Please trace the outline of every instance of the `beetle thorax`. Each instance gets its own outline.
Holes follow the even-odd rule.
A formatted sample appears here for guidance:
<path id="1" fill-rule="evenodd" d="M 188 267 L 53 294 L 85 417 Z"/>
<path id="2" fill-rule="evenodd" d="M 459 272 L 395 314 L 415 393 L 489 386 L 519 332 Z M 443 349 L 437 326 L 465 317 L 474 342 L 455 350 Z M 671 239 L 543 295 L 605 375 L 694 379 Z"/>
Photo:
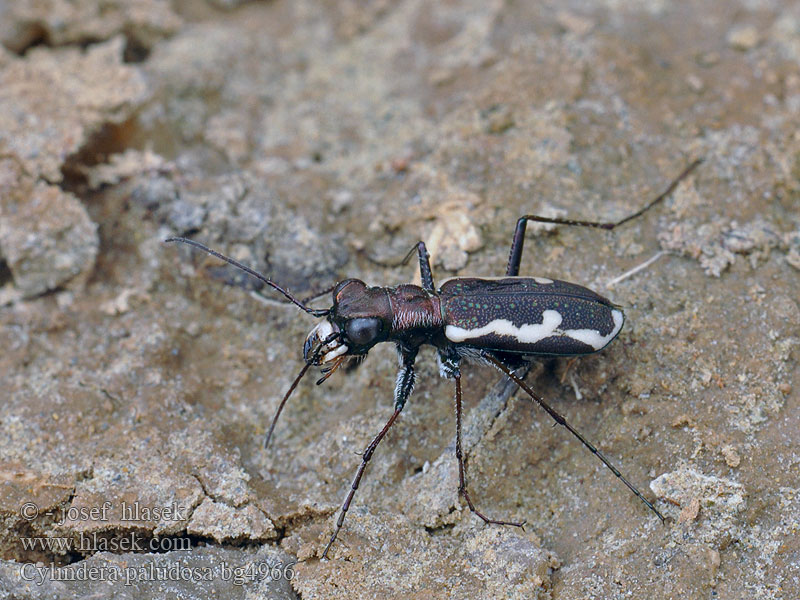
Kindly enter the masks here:
<path id="1" fill-rule="evenodd" d="M 389 297 L 392 313 L 392 329 L 396 332 L 418 329 L 440 328 L 443 324 L 438 297 L 415 285 L 408 284 L 399 286 L 389 291 Z"/>

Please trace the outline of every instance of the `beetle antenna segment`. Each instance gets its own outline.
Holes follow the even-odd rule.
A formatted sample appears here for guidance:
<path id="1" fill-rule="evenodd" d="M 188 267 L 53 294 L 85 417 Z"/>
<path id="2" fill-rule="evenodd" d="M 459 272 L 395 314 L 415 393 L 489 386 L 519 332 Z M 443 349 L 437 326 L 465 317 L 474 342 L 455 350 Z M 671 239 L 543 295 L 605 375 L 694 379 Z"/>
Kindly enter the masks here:
<path id="1" fill-rule="evenodd" d="M 301 300 L 303 304 L 307 304 L 312 301 L 321 297 L 325 296 L 329 294 L 338 286 L 338 282 L 323 290 L 318 291 L 311 295 L 306 297 Z"/>
<path id="2" fill-rule="evenodd" d="M 330 309 L 313 309 L 308 307 L 301 301 L 296 298 L 286 290 L 267 277 L 241 263 L 210 248 L 196 241 L 180 237 L 169 237 L 164 242 L 181 242 L 198 248 L 240 269 L 278 291 L 299 308 L 315 317 L 323 317 L 330 313 Z"/>
<path id="3" fill-rule="evenodd" d="M 287 401 L 303 377 L 311 366 L 315 364 L 326 344 L 336 337 L 338 334 L 334 333 L 323 341 L 313 354 L 307 361 L 297 376 L 284 396 L 274 416 L 269 429 L 265 437 L 263 448 L 266 449 L 270 440 L 279 417 Z"/>
<path id="4" fill-rule="evenodd" d="M 303 367 L 290 386 L 279 405 L 279 406 L 273 418 L 269 429 L 264 440 L 263 448 L 266 449 L 272 436 L 275 427 L 278 419 L 287 401 L 296 388 L 300 381 L 312 365 L 312 362 L 306 362 Z"/>
<path id="5" fill-rule="evenodd" d="M 490 353 L 482 351 L 481 356 L 487 360 L 507 376 L 522 389 L 553 418 L 556 423 L 562 425 L 576 437 L 612 471 L 651 511 L 657 515 L 663 524 L 665 522 L 665 518 L 650 501 L 646 499 L 636 487 L 628 481 L 612 463 L 579 432 L 571 425 L 556 411 L 551 407 L 509 368 Z"/>

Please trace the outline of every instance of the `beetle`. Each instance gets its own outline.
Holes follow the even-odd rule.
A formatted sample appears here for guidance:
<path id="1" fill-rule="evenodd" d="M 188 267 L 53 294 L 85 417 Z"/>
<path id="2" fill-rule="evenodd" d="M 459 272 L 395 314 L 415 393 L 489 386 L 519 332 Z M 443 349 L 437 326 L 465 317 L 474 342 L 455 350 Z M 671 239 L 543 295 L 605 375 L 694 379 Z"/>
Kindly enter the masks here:
<path id="1" fill-rule="evenodd" d="M 604 463 L 663 523 L 665 519 L 656 507 L 592 444 L 515 372 L 537 356 L 577 356 L 598 352 L 619 335 L 625 321 L 622 309 L 600 294 L 580 285 L 542 277 L 520 277 L 519 271 L 528 221 L 611 230 L 636 218 L 666 198 L 703 160 L 696 160 L 689 164 L 658 197 L 636 212 L 616 222 L 598 222 L 525 215 L 517 220 L 505 275 L 498 278 L 455 277 L 444 282 L 437 288 L 434 284 L 429 254 L 423 241 L 418 242 L 403 262 L 417 254 L 422 285 L 404 284 L 393 287 L 374 287 L 354 278 L 345 279 L 326 292 L 332 290 L 332 306 L 327 309 L 313 309 L 266 276 L 194 240 L 171 236 L 165 241 L 192 245 L 250 274 L 277 291 L 302 310 L 321 320 L 308 335 L 303 346 L 304 365 L 279 405 L 265 438 L 264 447 L 268 444 L 281 411 L 304 375 L 312 366 L 321 367 L 323 376 L 317 383 L 323 383 L 348 358 L 363 359 L 374 345 L 387 341 L 396 345 L 400 365 L 394 391 L 394 411 L 384 426 L 364 450 L 360 464 L 322 556 L 324 560 L 337 537 L 366 468 L 375 451 L 404 408 L 415 384 L 415 361 L 420 347 L 427 344 L 435 347 L 441 376 L 454 381 L 456 413 L 456 455 L 459 471 L 459 495 L 464 498 L 471 512 L 488 524 L 521 526 L 525 523 L 489 518 L 475 507 L 467 488 L 467 475 L 461 441 L 462 404 L 461 365 L 465 359 L 487 363 L 503 373 Z"/>

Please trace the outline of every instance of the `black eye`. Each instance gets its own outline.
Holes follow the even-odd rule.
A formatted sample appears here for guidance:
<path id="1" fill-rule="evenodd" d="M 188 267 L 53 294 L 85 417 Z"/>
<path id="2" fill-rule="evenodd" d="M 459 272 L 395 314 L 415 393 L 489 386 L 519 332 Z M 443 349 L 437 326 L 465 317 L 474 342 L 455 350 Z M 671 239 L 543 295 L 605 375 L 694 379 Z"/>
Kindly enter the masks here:
<path id="1" fill-rule="evenodd" d="M 381 320 L 377 318 L 372 318 L 363 317 L 352 319 L 345 324 L 345 331 L 347 336 L 352 343 L 359 346 L 371 344 L 379 334 L 381 330 Z"/>

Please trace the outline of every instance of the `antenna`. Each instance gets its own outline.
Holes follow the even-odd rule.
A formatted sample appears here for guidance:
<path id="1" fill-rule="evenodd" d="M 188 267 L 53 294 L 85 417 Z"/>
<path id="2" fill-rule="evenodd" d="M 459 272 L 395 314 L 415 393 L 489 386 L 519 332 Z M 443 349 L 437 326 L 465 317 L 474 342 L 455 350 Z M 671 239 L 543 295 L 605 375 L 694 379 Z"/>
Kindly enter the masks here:
<path id="1" fill-rule="evenodd" d="M 231 258 L 196 241 L 180 237 L 169 237 L 164 242 L 177 242 L 184 243 L 202 250 L 209 254 L 218 258 L 240 269 L 278 291 L 299 308 L 315 317 L 324 317 L 330 313 L 330 309 L 314 309 L 307 306 L 282 287 L 270 279 L 247 266 Z"/>

